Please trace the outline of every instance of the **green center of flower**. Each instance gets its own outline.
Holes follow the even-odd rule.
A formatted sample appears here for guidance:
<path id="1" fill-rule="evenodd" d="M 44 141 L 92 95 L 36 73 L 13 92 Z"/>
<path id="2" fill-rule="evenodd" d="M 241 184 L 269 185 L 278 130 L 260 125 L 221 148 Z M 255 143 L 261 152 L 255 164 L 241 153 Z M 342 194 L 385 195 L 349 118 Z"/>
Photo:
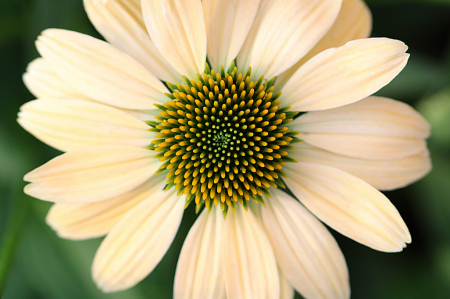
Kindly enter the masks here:
<path id="1" fill-rule="evenodd" d="M 261 195 L 267 194 L 270 187 L 285 187 L 280 177 L 284 175 L 282 167 L 286 162 L 293 161 L 286 155 L 293 147 L 289 145 L 294 139 L 295 132 L 290 131 L 286 125 L 290 122 L 297 112 L 288 112 L 289 107 L 279 108 L 279 97 L 282 93 L 273 94 L 275 78 L 266 82 L 262 76 L 257 82 L 250 80 L 250 68 L 245 74 L 239 73 L 237 68 L 232 66 L 227 73 L 222 69 L 220 73 L 209 69 L 208 64 L 204 73 L 191 80 L 185 77 L 185 84 L 168 85 L 172 92 L 166 95 L 171 99 L 162 106 L 156 105 L 162 111 L 155 122 L 147 122 L 154 127 L 150 130 L 158 133 L 150 148 L 158 152 L 156 156 L 163 164 L 158 172 L 167 171 L 167 188 L 175 187 L 179 195 L 183 193 L 187 195 L 186 207 L 194 200 L 198 210 L 204 205 L 211 207 L 211 203 L 220 204 L 225 212 L 230 206 L 233 210 L 236 204 L 241 203 L 247 209 L 247 201 L 252 200 L 263 203 Z"/>

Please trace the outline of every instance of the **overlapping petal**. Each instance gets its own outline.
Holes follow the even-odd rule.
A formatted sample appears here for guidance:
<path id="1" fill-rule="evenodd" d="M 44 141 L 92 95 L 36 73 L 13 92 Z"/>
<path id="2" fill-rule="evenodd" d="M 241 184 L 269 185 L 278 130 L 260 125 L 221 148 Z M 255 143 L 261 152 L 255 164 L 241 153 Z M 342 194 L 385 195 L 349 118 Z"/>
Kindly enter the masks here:
<path id="1" fill-rule="evenodd" d="M 347 267 L 342 253 L 333 237 L 324 226 L 297 201 L 281 191 L 274 189 L 271 197 L 265 199 L 266 207 L 262 212 L 264 226 L 272 245 L 278 264 L 282 271 L 294 288 L 306 298 L 349 298 L 350 294 Z"/>
<path id="2" fill-rule="evenodd" d="M 290 68 L 308 52 L 312 49 L 317 42 L 322 38 L 332 25 L 336 18 L 339 12 L 342 0 L 325 0 L 321 1 L 309 0 L 262 0 L 260 6 L 259 10 L 252 27 L 244 44 L 237 58 L 237 64 L 243 71 L 252 66 L 252 73 L 254 77 L 259 77 L 263 75 L 268 79 L 278 75 Z"/>
<path id="3" fill-rule="evenodd" d="M 287 164 L 286 171 L 288 177 L 285 181 L 292 192 L 311 212 L 328 225 L 337 231 L 365 245 L 377 250 L 389 252 L 397 252 L 402 250 L 411 240 L 409 232 L 399 213 L 389 200 L 380 192 L 365 182 L 339 169 L 324 165 L 300 162 L 293 166 Z"/>
<path id="4" fill-rule="evenodd" d="M 369 37 L 372 27 L 372 19 L 370 10 L 362 0 L 343 0 L 340 12 L 336 20 L 333 25 L 322 39 L 316 44 L 312 50 L 307 53 L 304 57 L 293 66 L 278 76 L 276 83 L 276 90 L 280 91 L 292 75 L 306 62 L 316 55 L 327 49 L 335 47 L 340 47 L 352 40 L 361 39 Z"/>
<path id="5" fill-rule="evenodd" d="M 125 112 L 136 118 L 141 120 L 144 121 L 154 120 L 156 116 L 160 116 L 161 111 L 160 109 L 142 110 L 134 110 L 124 109 L 120 109 L 120 110 Z"/>
<path id="6" fill-rule="evenodd" d="M 92 23 L 108 42 L 127 53 L 141 63 L 155 75 L 162 80 L 172 82 L 178 82 L 182 80 L 181 76 L 168 64 L 154 45 L 149 36 L 144 23 L 141 7 L 140 0 L 84 0 L 85 9 Z"/>
<path id="7" fill-rule="evenodd" d="M 287 279 L 280 270 L 279 272 L 280 286 L 280 299 L 294 299 L 295 293 L 293 288 Z"/>
<path id="8" fill-rule="evenodd" d="M 80 99 L 93 102 L 94 100 L 79 92 L 61 78 L 52 68 L 51 64 L 41 57 L 33 61 L 28 65 L 27 70 L 23 77 L 23 79 L 27 87 L 37 98 L 52 99 Z M 141 120 L 151 120 L 160 113 L 160 109 L 156 109 L 144 110 L 139 110 L 116 108 L 131 115 Z"/>
<path id="9" fill-rule="evenodd" d="M 51 64 L 42 58 L 37 58 L 28 65 L 26 73 L 23 76 L 23 80 L 28 90 L 38 98 L 85 98 L 86 96 L 75 89 L 72 86 L 61 79 L 52 68 Z"/>
<path id="10" fill-rule="evenodd" d="M 160 166 L 158 160 L 153 158 L 155 152 L 142 148 L 119 145 L 107 145 L 87 148 L 67 153 L 57 157 L 27 174 L 23 179 L 32 183 L 25 187 L 25 192 L 29 195 L 43 200 L 64 203 L 87 203 L 100 201 L 118 196 L 135 188 L 151 177 Z"/>
<path id="11" fill-rule="evenodd" d="M 280 293 L 278 271 L 274 254 L 268 238 L 260 223 L 250 210 L 246 212 L 241 205 L 237 205 L 235 211 L 228 213 L 225 223 L 224 230 L 224 247 L 226 286 L 228 298 L 243 299 L 265 298 L 272 299 L 279 299 Z"/>
<path id="12" fill-rule="evenodd" d="M 171 66 L 181 74 L 190 77 L 195 77 L 197 73 L 203 73 L 206 59 L 207 42 L 204 16 L 201 1 L 195 0 L 142 0 L 141 2 L 143 13 L 145 23 L 150 36 L 156 47 Z"/>
<path id="13" fill-rule="evenodd" d="M 165 187 L 165 177 L 162 173 L 153 177 L 138 187 L 117 197 L 98 202 L 85 204 L 69 204 L 57 203 L 52 206 L 46 218 L 46 222 L 56 231 L 59 236 L 68 239 L 79 240 L 98 237 L 105 235 L 132 209 L 141 202 L 154 196 L 154 194 L 161 190 Z"/>
<path id="14" fill-rule="evenodd" d="M 50 29 L 43 32 L 36 43 L 39 52 L 52 66 L 54 71 L 77 91 L 96 101 L 121 108 L 132 109 L 153 109 L 155 103 L 163 103 L 167 100 L 164 94 L 167 90 L 163 84 L 141 64 L 131 57 L 109 44 L 86 35 L 70 31 L 57 29 Z"/>
<path id="15" fill-rule="evenodd" d="M 71 151 L 92 146 L 114 144 L 144 147 L 150 144 L 153 134 L 148 131 L 149 126 L 126 113 L 111 107 L 87 101 L 71 99 L 38 99 L 40 100 L 31 101 L 22 106 L 19 115 L 18 121 L 21 126 L 41 140 L 58 149 L 64 151 Z"/>
<path id="16" fill-rule="evenodd" d="M 184 209 L 184 200 L 177 197 L 174 191 L 169 192 L 159 191 L 136 206 L 115 226 L 103 241 L 98 250 L 94 259 L 92 271 L 94 279 L 99 288 L 105 292 L 111 292 L 123 290 L 132 287 L 148 275 L 160 261 L 173 241 L 181 221 Z"/>
<path id="17" fill-rule="evenodd" d="M 310 111 L 288 125 L 302 141 L 289 153 L 299 163 L 282 166 L 287 175 L 286 184 L 306 207 L 274 187 L 270 190 L 272 198 L 265 197 L 265 207 L 249 202 L 247 211 L 239 204 L 223 219 L 220 207 L 204 210 L 188 234 L 179 259 L 175 280 L 174 299 L 255 299 L 293 299 L 295 289 L 307 298 L 349 298 L 348 270 L 344 258 L 336 242 L 326 228 L 310 212 L 339 232 L 374 249 L 390 252 L 401 251 L 412 239 L 399 213 L 386 197 L 370 185 L 385 190 L 404 186 L 423 176 L 431 167 L 425 140 L 429 135 L 429 124 L 408 105 L 384 98 L 368 97 L 393 79 L 404 67 L 408 58 L 407 47 L 401 42 L 384 38 L 366 39 L 371 29 L 371 14 L 362 0 L 84 0 L 86 10 L 94 25 L 109 43 L 79 33 L 55 29 L 44 31 L 37 41 L 37 47 L 43 57 L 30 64 L 24 77 L 25 84 L 40 99 L 25 104 L 19 114 L 19 123 L 37 137 L 60 150 L 69 151 L 26 175 L 26 193 L 43 200 L 57 202 L 47 215 L 47 222 L 60 236 L 71 239 L 83 239 L 107 235 L 96 254 L 92 269 L 94 281 L 103 292 L 120 291 L 134 286 L 156 267 L 172 243 L 182 219 L 185 202 L 174 190 L 165 193 L 165 174 L 153 175 L 161 164 L 154 158 L 155 152 L 144 148 L 154 137 L 143 120 L 151 120 L 160 113 L 153 105 L 167 102 L 166 88 L 160 80 L 178 84 L 184 75 L 192 79 L 204 70 L 207 54 L 213 68 L 228 67 L 235 58 L 242 72 L 251 66 L 253 78 L 279 76 L 275 89 L 282 89 L 281 104 L 295 111 Z"/>
<path id="18" fill-rule="evenodd" d="M 322 52 L 311 59 L 296 71 L 283 88 L 283 94 L 281 98 L 283 105 L 289 105 L 293 111 L 308 111 L 328 109 L 338 107 L 358 101 L 374 93 L 394 79 L 405 66 L 410 55 L 405 53 L 408 47 L 402 42 L 385 38 L 370 38 L 351 41 L 339 48 L 332 48 Z"/>
<path id="19" fill-rule="evenodd" d="M 210 213 L 207 208 L 203 211 L 191 229 L 185 241 L 179 258 L 175 277 L 174 294 L 174 299 L 226 299 L 224 268 L 224 255 L 229 253 L 224 252 L 223 247 L 223 233 L 224 221 L 220 207 L 214 207 Z"/>
<path id="20" fill-rule="evenodd" d="M 358 158 L 384 160 L 400 159 L 426 152 L 426 145 L 425 138 L 429 137 L 430 127 L 423 117 L 412 108 L 406 104 L 386 98 L 376 97 L 370 97 L 359 102 L 334 109 L 306 113 L 294 121 L 291 127 L 299 133 L 298 137 L 308 143 L 335 153 Z"/>
<path id="21" fill-rule="evenodd" d="M 428 150 L 422 153 L 404 158 L 399 159 L 379 160 L 355 158 L 338 154 L 313 146 L 304 142 L 295 145 L 295 149 L 289 152 L 291 157 L 300 162 L 308 162 L 328 165 L 345 171 L 363 180 L 379 190 L 391 190 L 403 187 L 412 183 L 418 180 L 427 174 L 431 169 L 431 162 Z"/>
<path id="22" fill-rule="evenodd" d="M 209 60 L 213 69 L 219 70 L 222 65 L 226 70 L 239 52 L 243 44 L 252 25 L 259 7 L 261 0 L 204 0 L 202 2 L 205 18 L 207 37 L 207 51 Z"/>

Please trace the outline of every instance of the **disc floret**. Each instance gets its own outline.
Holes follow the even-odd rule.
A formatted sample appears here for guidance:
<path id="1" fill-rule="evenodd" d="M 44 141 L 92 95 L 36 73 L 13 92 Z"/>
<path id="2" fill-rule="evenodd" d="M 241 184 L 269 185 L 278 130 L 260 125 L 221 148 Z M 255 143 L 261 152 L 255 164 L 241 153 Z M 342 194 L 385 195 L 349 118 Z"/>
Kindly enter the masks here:
<path id="1" fill-rule="evenodd" d="M 149 148 L 159 152 L 156 156 L 163 163 L 158 172 L 167 171 L 167 188 L 175 187 L 179 195 L 183 193 L 187 195 L 186 207 L 194 200 L 198 210 L 204 205 L 210 208 L 212 203 L 219 204 L 225 212 L 230 206 L 233 210 L 237 203 L 243 204 L 246 209 L 250 199 L 264 204 L 261 195 L 267 194 L 270 187 L 285 187 L 280 177 L 284 175 L 282 167 L 287 162 L 293 160 L 288 157 L 288 151 L 294 147 L 289 144 L 296 140 L 295 134 L 286 126 L 297 113 L 288 111 L 289 107 L 280 108 L 278 104 L 281 93 L 273 94 L 275 78 L 267 81 L 262 77 L 255 82 L 250 79 L 251 69 L 242 74 L 233 64 L 226 73 L 222 67 L 220 72 L 215 72 L 206 65 L 205 72 L 190 80 L 184 76 L 185 83 L 175 85 L 167 83 L 173 93 L 167 95 L 170 100 L 163 105 L 156 105 L 162 111 L 155 122 L 147 122 L 154 128 L 150 129 L 158 134 Z"/>

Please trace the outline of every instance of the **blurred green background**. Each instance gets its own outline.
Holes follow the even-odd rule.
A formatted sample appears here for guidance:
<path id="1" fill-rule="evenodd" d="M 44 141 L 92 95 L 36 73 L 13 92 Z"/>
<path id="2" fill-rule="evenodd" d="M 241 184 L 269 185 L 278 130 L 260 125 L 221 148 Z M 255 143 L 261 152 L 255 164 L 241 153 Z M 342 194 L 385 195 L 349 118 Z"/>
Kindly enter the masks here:
<path id="1" fill-rule="evenodd" d="M 21 77 L 28 63 L 38 55 L 33 43 L 41 31 L 49 27 L 69 29 L 100 37 L 90 24 L 84 12 L 81 0 L 0 0 L 0 241 L 0 288 L 4 291 L 3 298 L 137 298 L 171 298 L 173 281 L 177 259 L 184 239 L 195 218 L 192 209 L 185 214 L 180 230 L 168 253 L 153 273 L 137 286 L 128 291 L 112 294 L 103 294 L 95 287 L 90 274 L 91 262 L 101 239 L 77 242 L 59 239 L 43 220 L 51 204 L 24 196 L 22 178 L 24 174 L 59 154 L 24 131 L 15 121 L 20 105 L 34 98 L 23 85 Z M 379 95 L 390 97 L 406 102 L 418 109 L 432 125 L 432 136 L 429 143 L 434 169 L 426 178 L 406 188 L 386 193 L 399 210 L 409 227 L 414 241 L 401 254 L 387 254 L 374 251 L 337 234 L 335 235 L 347 259 L 350 275 L 353 298 L 450 298 L 450 0 L 366 0 L 375 18 L 372 36 L 400 39 L 410 46 L 411 57 L 405 70 L 387 87 L 378 92 Z"/>

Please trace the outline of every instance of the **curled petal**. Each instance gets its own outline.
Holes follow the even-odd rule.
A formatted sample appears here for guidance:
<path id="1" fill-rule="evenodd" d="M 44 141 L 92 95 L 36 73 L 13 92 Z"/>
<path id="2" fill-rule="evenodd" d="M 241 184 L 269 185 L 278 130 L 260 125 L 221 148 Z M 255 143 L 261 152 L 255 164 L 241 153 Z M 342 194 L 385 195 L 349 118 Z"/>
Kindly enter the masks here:
<path id="1" fill-rule="evenodd" d="M 408 47 L 402 42 L 385 38 L 371 38 L 352 41 L 341 47 L 328 49 L 315 56 L 303 65 L 289 80 L 283 88 L 283 94 L 281 100 L 283 104 L 291 106 L 291 110 L 302 111 L 324 110 L 341 106 L 358 101 L 374 93 L 394 79 L 405 66 L 410 55 L 405 53 Z"/>
<path id="2" fill-rule="evenodd" d="M 55 71 L 52 68 L 51 64 L 42 58 L 37 58 L 28 65 L 26 72 L 23 76 L 23 81 L 31 93 L 37 98 L 78 98 L 82 99 L 87 97 L 85 95 L 79 92 L 57 75 Z"/>
<path id="3" fill-rule="evenodd" d="M 352 40 L 367 38 L 369 37 L 372 27 L 372 18 L 370 10 L 362 0 L 343 0 L 340 12 L 336 20 L 333 25 L 323 38 L 299 61 L 289 69 L 277 77 L 276 86 L 276 90 L 280 91 L 293 74 L 304 64 L 314 56 L 330 48 L 343 46 L 348 42 Z"/>
<path id="4" fill-rule="evenodd" d="M 68 99 L 40 99 L 26 103 L 21 108 L 18 120 L 19 124 L 38 138 L 50 145 L 62 151 L 71 151 L 97 145 L 119 144 L 140 147 L 144 147 L 150 144 L 153 134 L 148 131 L 148 125 L 124 112 L 104 105 L 82 100 Z"/>
<path id="5" fill-rule="evenodd" d="M 286 167 L 287 178 L 286 183 L 291 190 L 304 205 L 317 217 L 335 230 L 352 239 L 376 250 L 388 252 L 395 252 L 402 251 L 406 244 L 411 242 L 411 237 L 408 230 L 399 213 L 389 200 L 380 192 L 365 182 L 341 170 L 329 166 L 310 163 L 299 162 L 294 167 L 290 165 Z"/>
<path id="6" fill-rule="evenodd" d="M 29 195 L 43 200 L 64 203 L 87 203 L 100 201 L 118 196 L 135 188 L 149 179 L 160 166 L 158 160 L 153 158 L 154 153 L 149 150 L 137 147 L 114 145 L 106 145 L 87 148 L 67 153 L 57 157 L 29 173 L 23 179 L 32 183 L 25 187 L 25 193 Z"/>
<path id="7" fill-rule="evenodd" d="M 53 69 L 51 64 L 42 58 L 37 58 L 28 65 L 27 70 L 23 77 L 25 84 L 32 94 L 33 93 L 37 98 L 50 99 L 80 99 L 93 102 L 94 100 L 79 92 L 68 83 L 65 82 Z M 161 112 L 157 109 L 143 110 L 124 109 L 116 108 L 142 120 L 149 120 L 156 116 Z"/>
<path id="8" fill-rule="evenodd" d="M 36 43 L 39 52 L 46 60 L 52 64 L 53 69 L 63 80 L 71 85 L 74 89 L 92 99 L 113 106 L 129 109 L 153 109 L 155 103 L 163 103 L 167 100 L 164 94 L 167 90 L 161 82 L 142 65 L 131 57 L 107 43 L 86 35 L 70 31 L 57 29 L 48 29 L 43 32 Z"/>
<path id="9" fill-rule="evenodd" d="M 266 207 L 262 212 L 264 226 L 274 249 L 275 255 L 280 268 L 293 287 L 306 298 L 349 298 L 350 294 L 347 268 L 344 257 L 332 235 L 328 231 L 319 221 L 296 200 L 276 188 L 271 192 L 273 197 L 265 199 Z"/>
<path id="10" fill-rule="evenodd" d="M 182 80 L 181 76 L 168 64 L 156 48 L 149 36 L 144 23 L 140 1 L 138 0 L 108 0 L 104 1 L 94 0 L 84 0 L 84 5 L 87 13 L 91 21 L 96 28 L 105 38 L 108 42 L 127 53 L 141 63 L 156 76 L 162 80 L 172 82 L 177 82 Z"/>
<path id="11" fill-rule="evenodd" d="M 256 78 L 263 75 L 268 79 L 280 74 L 292 66 L 314 47 L 315 44 L 322 38 L 332 25 L 339 12 L 342 0 L 325 0 L 321 1 L 309 0 L 300 1 L 296 0 L 262 0 L 256 18 L 245 42 L 237 58 L 237 63 L 241 69 L 245 70 L 249 67 L 252 67 L 252 75 Z"/>
<path id="12" fill-rule="evenodd" d="M 355 158 L 334 153 L 308 144 L 304 142 L 296 145 L 294 150 L 290 151 L 291 157 L 300 162 L 307 162 L 328 165 L 345 171 L 363 180 L 379 190 L 392 190 L 404 187 L 418 180 L 424 176 L 430 171 L 432 166 L 428 151 L 412 156 L 400 159 L 378 160 Z"/>
<path id="13" fill-rule="evenodd" d="M 75 240 L 79 240 L 98 237 L 106 235 L 128 212 L 141 202 L 154 196 L 155 193 L 163 189 L 165 185 L 165 176 L 161 174 L 154 176 L 146 182 L 138 187 L 117 197 L 98 202 L 85 204 L 69 204 L 57 203 L 52 206 L 46 218 L 46 222 L 55 230 L 60 237 Z"/>
<path id="14" fill-rule="evenodd" d="M 92 269 L 94 280 L 100 289 L 106 292 L 113 292 L 123 290 L 134 286 L 149 274 L 156 266 L 165 254 L 172 242 L 180 225 L 184 209 L 184 200 L 177 197 L 175 192 L 167 192 L 161 191 L 153 194 L 151 198 L 143 201 L 134 208 L 114 227 L 101 244 L 95 256 Z"/>
<path id="15" fill-rule="evenodd" d="M 322 111 L 309 112 L 296 119 L 291 126 L 295 131 L 301 133 L 297 136 L 306 142 L 329 151 L 352 157 L 381 160 L 400 159 L 418 154 L 426 151 L 426 144 L 424 140 L 429 136 L 430 126 L 422 116 L 411 107 L 403 103 L 386 98 L 370 97 L 356 103 L 333 109 Z"/>

